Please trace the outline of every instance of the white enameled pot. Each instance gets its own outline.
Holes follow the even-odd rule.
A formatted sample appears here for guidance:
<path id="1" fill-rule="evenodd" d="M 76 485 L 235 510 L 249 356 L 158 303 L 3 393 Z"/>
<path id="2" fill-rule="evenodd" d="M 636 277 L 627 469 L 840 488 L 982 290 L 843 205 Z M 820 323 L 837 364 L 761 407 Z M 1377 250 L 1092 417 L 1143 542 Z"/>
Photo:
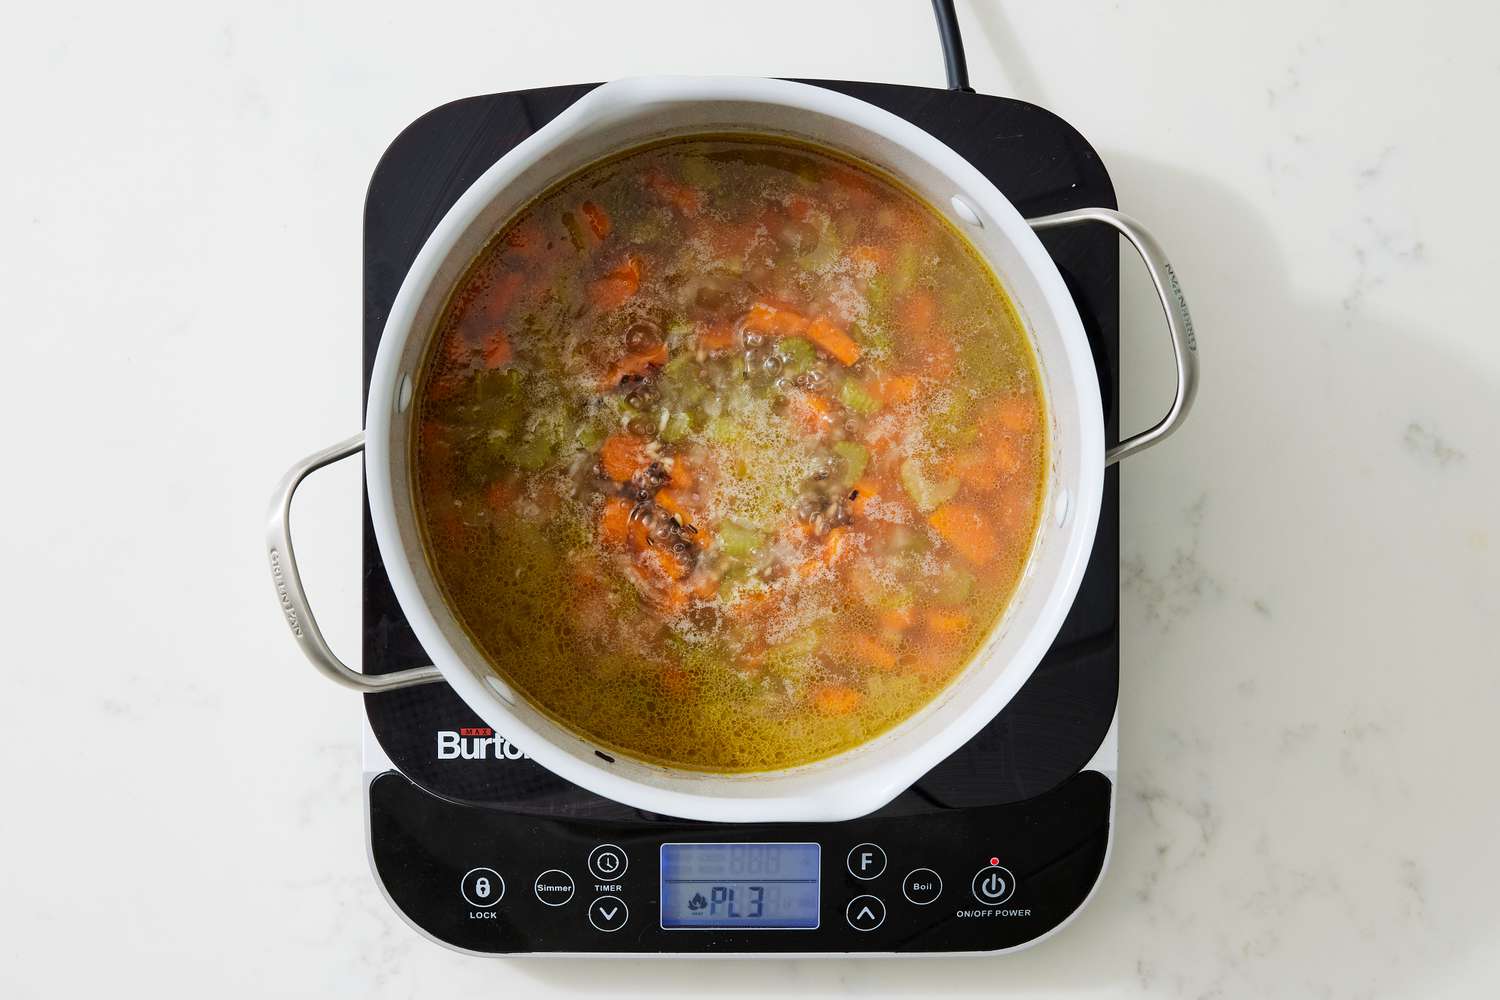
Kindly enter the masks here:
<path id="1" fill-rule="evenodd" d="M 495 162 L 452 206 L 419 252 L 392 306 L 375 361 L 363 434 L 311 456 L 289 472 L 274 498 L 268 547 L 272 573 L 284 615 L 307 655 L 329 676 L 361 691 L 383 691 L 442 679 L 484 720 L 541 765 L 590 791 L 651 812 L 710 821 L 839 821 L 859 816 L 883 805 L 981 730 L 1021 688 L 1055 638 L 1076 593 L 1095 536 L 1106 464 L 1165 437 L 1185 415 L 1196 385 L 1196 349 L 1187 309 L 1170 266 L 1149 234 L 1125 216 L 1104 208 L 1083 209 L 1028 222 L 968 161 L 918 127 L 868 103 L 815 86 L 758 78 L 644 78 L 605 83 Z M 789 136 L 850 154 L 899 178 L 968 236 L 1008 290 L 1036 347 L 1050 421 L 1048 485 L 1041 527 L 1019 590 L 975 660 L 936 698 L 895 729 L 832 758 L 785 770 L 741 774 L 711 774 L 637 761 L 567 730 L 514 692 L 496 675 L 448 608 L 424 557 L 414 505 L 410 460 L 413 382 L 449 292 L 490 238 L 523 207 L 556 182 L 599 159 L 665 136 L 738 131 Z M 363 448 L 374 531 L 395 595 L 434 666 L 367 677 L 342 664 L 320 635 L 296 570 L 288 524 L 291 497 L 306 474 Z M 1077 308 L 1034 229 L 1086 222 L 1110 224 L 1134 243 L 1158 288 L 1175 349 L 1179 387 L 1172 409 L 1157 425 L 1106 453 L 1098 380 Z"/>

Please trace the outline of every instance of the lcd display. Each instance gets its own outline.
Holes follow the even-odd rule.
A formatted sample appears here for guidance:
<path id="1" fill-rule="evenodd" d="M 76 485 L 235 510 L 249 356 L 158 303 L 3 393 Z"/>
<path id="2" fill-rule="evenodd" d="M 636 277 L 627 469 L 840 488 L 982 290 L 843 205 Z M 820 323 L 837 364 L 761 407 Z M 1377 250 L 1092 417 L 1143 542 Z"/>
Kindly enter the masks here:
<path id="1" fill-rule="evenodd" d="M 680 843 L 661 846 L 661 927 L 667 929 L 816 929 L 819 925 L 819 892 L 820 846 L 815 843 L 709 843 L 692 844 Z"/>

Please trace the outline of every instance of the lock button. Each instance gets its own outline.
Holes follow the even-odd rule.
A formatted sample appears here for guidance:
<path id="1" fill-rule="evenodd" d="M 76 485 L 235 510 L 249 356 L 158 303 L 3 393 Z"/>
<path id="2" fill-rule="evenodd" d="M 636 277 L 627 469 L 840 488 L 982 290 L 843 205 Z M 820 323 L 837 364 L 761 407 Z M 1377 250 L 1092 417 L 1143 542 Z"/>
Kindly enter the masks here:
<path id="1" fill-rule="evenodd" d="M 463 876 L 460 887 L 463 898 L 472 906 L 479 908 L 488 908 L 497 904 L 504 897 L 505 885 L 503 877 L 493 869 L 485 867 L 473 868 Z"/>

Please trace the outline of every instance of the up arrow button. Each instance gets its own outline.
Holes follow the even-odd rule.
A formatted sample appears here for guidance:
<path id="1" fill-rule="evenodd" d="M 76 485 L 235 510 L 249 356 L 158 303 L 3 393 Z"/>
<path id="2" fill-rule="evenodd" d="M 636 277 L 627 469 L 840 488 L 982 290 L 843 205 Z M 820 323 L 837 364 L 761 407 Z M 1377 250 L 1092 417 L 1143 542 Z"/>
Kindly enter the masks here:
<path id="1" fill-rule="evenodd" d="M 858 931 L 865 932 L 873 931 L 883 923 L 887 912 L 883 901 L 872 895 L 860 895 L 851 900 L 846 908 L 846 918 L 850 926 Z"/>

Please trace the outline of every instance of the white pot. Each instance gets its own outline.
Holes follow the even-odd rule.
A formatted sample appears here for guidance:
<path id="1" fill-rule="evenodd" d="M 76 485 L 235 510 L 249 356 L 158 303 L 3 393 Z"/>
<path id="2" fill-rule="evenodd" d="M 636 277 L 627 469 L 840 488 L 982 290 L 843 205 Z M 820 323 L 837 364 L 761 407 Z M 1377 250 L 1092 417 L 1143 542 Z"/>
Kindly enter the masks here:
<path id="1" fill-rule="evenodd" d="M 886 803 L 976 734 L 1019 691 L 1051 644 L 1074 598 L 1094 540 L 1106 463 L 1101 403 L 1092 355 L 1074 302 L 1033 228 L 1095 220 L 1113 225 L 1136 244 L 1158 284 L 1177 351 L 1180 390 L 1171 412 L 1154 428 L 1111 451 L 1108 461 L 1161 439 L 1185 413 L 1195 386 L 1195 352 L 1190 321 L 1174 276 L 1153 240 L 1130 220 L 1107 209 L 1087 209 L 1028 223 L 993 185 L 953 150 L 905 120 L 859 100 L 820 87 L 760 78 L 647 78 L 610 82 L 589 93 L 494 164 L 454 204 L 419 252 L 393 304 L 374 363 L 364 434 L 311 457 L 290 471 L 275 499 L 268 551 L 282 609 L 308 655 L 329 675 L 359 690 L 386 690 L 441 678 L 485 721 L 544 767 L 597 794 L 653 812 L 710 821 L 838 821 L 860 816 Z M 970 665 L 928 705 L 882 736 L 831 758 L 781 771 L 713 775 L 643 762 L 598 747 L 548 718 L 497 678 L 447 606 L 422 554 L 409 467 L 413 380 L 450 291 L 485 244 L 514 214 L 549 186 L 595 160 L 647 141 L 675 134 L 728 131 L 773 132 L 841 150 L 889 171 L 965 232 L 1008 290 L 1035 345 L 1051 422 L 1048 484 L 1041 526 L 1026 572 L 1007 611 Z M 297 576 L 287 525 L 291 494 L 308 472 L 359 450 L 363 444 L 374 532 L 397 599 L 434 667 L 368 678 L 341 664 L 319 634 Z"/>

